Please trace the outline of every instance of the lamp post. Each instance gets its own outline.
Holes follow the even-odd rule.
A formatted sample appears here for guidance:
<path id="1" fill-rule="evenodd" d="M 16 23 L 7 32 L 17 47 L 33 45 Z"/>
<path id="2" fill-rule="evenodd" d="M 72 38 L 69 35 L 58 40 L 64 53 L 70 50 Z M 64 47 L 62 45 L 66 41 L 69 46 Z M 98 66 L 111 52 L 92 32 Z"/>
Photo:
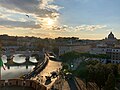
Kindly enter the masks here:
<path id="1" fill-rule="evenodd" d="M 74 66 L 72 63 L 70 66 L 70 69 L 71 71 Z"/>

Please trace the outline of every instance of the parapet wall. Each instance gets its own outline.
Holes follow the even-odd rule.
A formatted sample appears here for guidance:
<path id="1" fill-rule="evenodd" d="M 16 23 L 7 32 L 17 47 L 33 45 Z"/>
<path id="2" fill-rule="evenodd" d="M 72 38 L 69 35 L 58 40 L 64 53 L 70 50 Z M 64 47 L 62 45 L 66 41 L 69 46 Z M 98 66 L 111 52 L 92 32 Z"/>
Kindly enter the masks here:
<path id="1" fill-rule="evenodd" d="M 26 87 L 30 87 L 34 89 L 35 90 L 47 90 L 47 88 L 43 85 L 42 85 L 39 83 L 33 80 L 29 80 L 15 79 L 9 79 L 8 81 L 2 80 L 0 80 L 0 87 L 13 86 L 19 86 L 24 87 L 22 86 Z"/>

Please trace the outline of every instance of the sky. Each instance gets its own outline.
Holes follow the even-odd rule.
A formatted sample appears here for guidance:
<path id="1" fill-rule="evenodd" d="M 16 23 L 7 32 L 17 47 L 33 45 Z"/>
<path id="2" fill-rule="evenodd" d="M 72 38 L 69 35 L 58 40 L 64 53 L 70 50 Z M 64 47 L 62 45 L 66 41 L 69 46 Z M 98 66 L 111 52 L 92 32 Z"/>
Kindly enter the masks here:
<path id="1" fill-rule="evenodd" d="M 116 38 L 120 38 L 120 10 L 120 0 L 0 0 L 0 34 L 7 34 L 13 36 L 34 36 L 44 38 L 68 37 L 78 37 L 81 39 L 102 39 L 106 37 L 111 31 L 115 34 Z"/>

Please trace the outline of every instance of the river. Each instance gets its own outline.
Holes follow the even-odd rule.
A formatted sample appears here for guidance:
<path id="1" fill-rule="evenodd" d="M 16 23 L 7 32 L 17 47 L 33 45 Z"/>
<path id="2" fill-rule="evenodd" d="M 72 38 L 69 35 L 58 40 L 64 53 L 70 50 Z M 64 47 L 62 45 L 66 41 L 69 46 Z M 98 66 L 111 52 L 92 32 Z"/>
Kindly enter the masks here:
<path id="1" fill-rule="evenodd" d="M 24 74 L 26 74 L 31 71 L 34 67 L 35 66 L 28 66 L 28 69 L 26 69 L 26 66 L 14 66 L 9 68 L 11 69 L 8 69 L 5 65 L 5 69 L 7 70 L 5 70 L 2 68 L 1 67 L 2 79 L 5 80 L 10 79 L 17 78 Z M 20 57 L 19 55 L 21 54 L 18 54 L 14 55 L 13 61 L 17 63 L 21 63 L 25 62 L 25 57 Z M 4 55 L 3 54 L 2 59 L 5 64 L 7 61 L 6 59 L 8 58 Z M 33 62 L 37 62 L 37 61 L 34 57 L 30 57 L 30 61 Z"/>

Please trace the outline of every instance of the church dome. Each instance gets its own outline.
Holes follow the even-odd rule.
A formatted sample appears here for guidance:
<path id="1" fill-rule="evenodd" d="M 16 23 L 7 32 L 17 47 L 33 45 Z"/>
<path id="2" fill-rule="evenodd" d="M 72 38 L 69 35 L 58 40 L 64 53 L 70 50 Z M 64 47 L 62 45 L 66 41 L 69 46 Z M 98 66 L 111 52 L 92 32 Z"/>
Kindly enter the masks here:
<path id="1" fill-rule="evenodd" d="M 108 35 L 108 39 L 115 39 L 114 34 L 112 32 Z"/>

